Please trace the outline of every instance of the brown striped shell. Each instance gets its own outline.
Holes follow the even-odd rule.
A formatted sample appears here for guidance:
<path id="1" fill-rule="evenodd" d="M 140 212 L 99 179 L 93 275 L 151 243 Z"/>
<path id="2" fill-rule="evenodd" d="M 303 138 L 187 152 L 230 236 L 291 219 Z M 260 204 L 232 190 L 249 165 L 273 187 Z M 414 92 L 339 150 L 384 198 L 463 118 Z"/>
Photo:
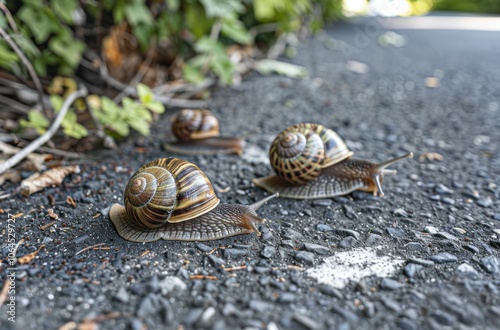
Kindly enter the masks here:
<path id="1" fill-rule="evenodd" d="M 182 109 L 174 118 L 172 124 L 172 131 L 173 133 L 179 141 L 187 142 L 192 140 L 196 140 L 219 136 L 219 124 L 218 120 L 212 112 L 208 110 L 186 109 Z"/>
<path id="2" fill-rule="evenodd" d="M 318 124 L 307 123 L 293 125 L 287 128 L 280 133 L 273 142 L 270 148 L 269 153 L 270 162 L 273 169 L 277 176 L 292 184 L 302 184 L 311 181 L 320 174 L 322 169 L 337 163 L 352 156 L 353 153 L 349 150 L 341 138 L 332 130 Z"/>
<path id="3" fill-rule="evenodd" d="M 220 201 L 215 194 L 212 185 L 206 175 L 194 164 L 178 158 L 165 158 L 153 161 L 140 168 L 132 177 L 128 183 L 124 195 L 124 204 L 126 212 L 133 225 L 144 228 L 159 228 L 168 222 L 174 223 L 192 219 L 210 211 L 216 207 Z"/>

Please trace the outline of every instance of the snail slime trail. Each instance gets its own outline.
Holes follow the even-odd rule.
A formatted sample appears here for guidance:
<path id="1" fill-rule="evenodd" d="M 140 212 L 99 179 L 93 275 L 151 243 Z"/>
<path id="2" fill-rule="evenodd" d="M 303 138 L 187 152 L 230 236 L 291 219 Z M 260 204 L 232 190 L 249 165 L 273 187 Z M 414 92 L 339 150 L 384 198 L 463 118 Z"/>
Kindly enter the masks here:
<path id="1" fill-rule="evenodd" d="M 195 165 L 180 158 L 163 158 L 148 163 L 140 168 L 132 177 L 126 187 L 124 194 L 124 205 L 116 204 L 112 205 L 109 212 L 109 217 L 121 237 L 127 240 L 135 242 L 149 242 L 161 239 L 168 240 L 191 241 L 206 241 L 219 239 L 236 235 L 255 233 L 260 236 L 258 225 L 266 220 L 257 215 L 256 211 L 269 200 L 279 195 L 274 194 L 250 205 L 228 204 L 221 204 L 207 176 Z"/>
<path id="2" fill-rule="evenodd" d="M 163 148 L 167 151 L 185 155 L 203 155 L 226 154 L 233 154 L 242 155 L 245 144 L 244 138 L 236 137 L 228 137 L 220 136 L 219 125 L 219 121 L 211 111 L 207 110 L 185 109 L 179 112 L 173 119 L 171 128 L 172 132 L 176 138 L 177 142 L 166 143 Z"/>
<path id="3" fill-rule="evenodd" d="M 253 184 L 271 193 L 279 193 L 280 197 L 296 199 L 305 199 L 328 198 L 347 194 L 357 190 L 369 192 L 383 197 L 382 183 L 385 174 L 396 174 L 395 170 L 386 169 L 391 165 L 400 160 L 413 157 L 413 152 L 379 163 L 357 159 L 352 159 L 353 152 L 349 151 L 345 143 L 334 131 L 319 124 L 309 123 L 304 123 L 291 126 L 282 131 L 271 144 L 269 152 L 269 160 L 275 174 L 267 177 L 254 179 Z"/>

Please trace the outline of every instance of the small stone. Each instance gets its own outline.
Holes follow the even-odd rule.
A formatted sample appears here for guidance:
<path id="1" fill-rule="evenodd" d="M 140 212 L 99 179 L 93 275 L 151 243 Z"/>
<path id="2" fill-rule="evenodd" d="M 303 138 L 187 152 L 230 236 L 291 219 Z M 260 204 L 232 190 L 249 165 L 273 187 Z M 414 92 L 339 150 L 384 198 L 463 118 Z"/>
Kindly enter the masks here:
<path id="1" fill-rule="evenodd" d="M 423 266 L 418 264 L 412 263 L 408 263 L 404 268 L 404 273 L 410 278 L 416 277 L 414 276 L 417 275 L 423 267 Z"/>
<path id="2" fill-rule="evenodd" d="M 358 240 L 351 236 L 349 236 L 344 238 L 338 243 L 338 247 L 346 249 L 353 248 L 358 245 Z"/>
<path id="3" fill-rule="evenodd" d="M 442 238 L 454 241 L 458 241 L 458 238 L 457 238 L 449 233 L 447 232 L 438 232 L 432 235 L 435 237 Z"/>
<path id="4" fill-rule="evenodd" d="M 250 251 L 246 250 L 236 249 L 232 248 L 228 248 L 223 250 L 224 257 L 227 259 L 237 259 L 241 258 L 250 254 Z"/>
<path id="5" fill-rule="evenodd" d="M 400 228 L 389 227 L 387 228 L 386 229 L 387 233 L 391 236 L 395 238 L 403 238 L 405 235 L 405 231 Z"/>
<path id="6" fill-rule="evenodd" d="M 402 330 L 418 330 L 418 325 L 414 322 L 405 318 L 402 318 L 397 321 L 398 328 Z"/>
<path id="7" fill-rule="evenodd" d="M 273 246 L 266 246 L 262 249 L 261 254 L 261 256 L 267 259 L 272 258 L 276 253 L 276 248 Z"/>
<path id="8" fill-rule="evenodd" d="M 447 197 L 442 197 L 441 200 L 444 204 L 453 205 L 455 204 L 455 200 L 453 198 Z"/>
<path id="9" fill-rule="evenodd" d="M 493 216 L 494 220 L 499 221 L 500 221 L 500 213 L 498 213 Z"/>
<path id="10" fill-rule="evenodd" d="M 458 227 L 455 227 L 451 229 L 456 233 L 460 235 L 465 235 L 467 233 L 466 230 L 463 229 Z"/>
<path id="11" fill-rule="evenodd" d="M 380 285 L 381 289 L 390 290 L 397 290 L 402 288 L 406 286 L 404 284 L 392 279 L 388 278 L 384 278 L 381 283 Z"/>
<path id="12" fill-rule="evenodd" d="M 250 300 L 249 305 L 250 308 L 255 311 L 259 313 L 263 313 L 267 311 L 272 310 L 273 306 L 273 305 L 267 302 L 262 301 L 258 300 Z"/>
<path id="13" fill-rule="evenodd" d="M 412 251 L 424 251 L 426 250 L 424 246 L 421 243 L 417 242 L 409 242 L 404 246 L 407 250 Z"/>
<path id="14" fill-rule="evenodd" d="M 393 211 L 393 212 L 395 215 L 404 217 L 408 217 L 408 213 L 403 209 L 402 208 L 398 208 Z"/>
<path id="15" fill-rule="evenodd" d="M 456 320 L 455 321 L 455 317 L 449 314 L 439 310 L 436 310 L 431 314 L 434 319 L 440 324 L 446 326 L 450 326 L 454 324 Z"/>
<path id="16" fill-rule="evenodd" d="M 227 262 L 221 258 L 218 257 L 212 254 L 207 254 L 206 257 L 209 261 L 214 267 L 219 267 L 225 264 Z"/>
<path id="17" fill-rule="evenodd" d="M 151 293 L 146 296 L 141 302 L 137 311 L 137 315 L 141 318 L 151 315 L 156 313 L 160 307 L 158 297 L 157 295 Z"/>
<path id="18" fill-rule="evenodd" d="M 114 296 L 114 299 L 123 303 L 128 303 L 129 301 L 129 295 L 126 289 L 122 286 Z"/>
<path id="19" fill-rule="evenodd" d="M 330 253 L 329 252 L 329 248 L 324 246 L 312 243 L 304 243 L 304 247 L 306 251 L 312 252 L 316 254 L 322 255 Z"/>
<path id="20" fill-rule="evenodd" d="M 396 313 L 399 313 L 401 310 L 401 304 L 394 300 L 384 296 L 380 299 L 384 306 L 390 310 Z"/>
<path id="21" fill-rule="evenodd" d="M 435 188 L 435 190 L 438 194 L 443 195 L 450 195 L 454 193 L 454 191 L 446 186 L 442 184 L 438 184 Z"/>
<path id="22" fill-rule="evenodd" d="M 295 244 L 293 240 L 283 240 L 281 243 L 282 246 L 288 247 L 293 249 L 295 248 Z"/>
<path id="23" fill-rule="evenodd" d="M 474 268 L 474 267 L 466 263 L 463 263 L 457 267 L 457 273 L 459 273 L 463 275 L 473 276 L 477 276 L 478 274 L 478 273 Z"/>
<path id="24" fill-rule="evenodd" d="M 500 250 L 500 241 L 496 240 L 490 240 L 489 243 L 491 246 L 495 248 Z"/>
<path id="25" fill-rule="evenodd" d="M 352 219 L 357 219 L 358 217 L 351 206 L 346 204 L 345 203 L 342 207 L 347 218 Z"/>
<path id="26" fill-rule="evenodd" d="M 300 233 L 296 231 L 289 228 L 287 228 L 283 230 L 283 237 L 287 239 L 296 240 L 301 240 L 303 237 L 304 236 Z"/>
<path id="27" fill-rule="evenodd" d="M 437 263 L 447 263 L 454 262 L 458 261 L 458 258 L 454 255 L 446 252 L 442 252 L 432 256 L 431 259 L 433 261 Z"/>
<path id="28" fill-rule="evenodd" d="M 209 252 L 213 250 L 214 248 L 211 247 L 205 244 L 201 243 L 196 243 L 195 245 L 197 249 L 198 249 L 203 252 Z"/>
<path id="29" fill-rule="evenodd" d="M 431 233 L 429 234 L 433 235 L 440 231 L 435 227 L 431 226 L 427 226 L 424 228 L 424 232 Z"/>
<path id="30" fill-rule="evenodd" d="M 492 207 L 493 203 L 492 199 L 488 197 L 489 198 L 482 198 L 477 200 L 476 203 L 480 206 L 486 208 Z"/>
<path id="31" fill-rule="evenodd" d="M 490 273 L 495 274 L 500 274 L 500 262 L 495 256 L 491 255 L 490 256 L 481 258 L 480 260 L 481 264 L 485 269 L 487 271 Z"/>
<path id="32" fill-rule="evenodd" d="M 427 260 L 418 258 L 411 258 L 407 260 L 409 262 L 424 266 L 432 266 L 436 263 L 435 262 L 431 260 Z"/>
<path id="33" fill-rule="evenodd" d="M 291 303 L 295 301 L 296 299 L 296 295 L 292 293 L 288 292 L 284 292 L 282 293 L 281 293 L 278 299 L 279 302 L 282 303 Z"/>
<path id="34" fill-rule="evenodd" d="M 319 288 L 320 292 L 324 294 L 329 296 L 334 297 L 340 300 L 344 299 L 344 298 L 341 292 L 337 289 L 333 287 L 326 285 L 321 285 Z"/>
<path id="35" fill-rule="evenodd" d="M 418 319 L 419 315 L 417 309 L 413 308 L 407 308 L 402 314 L 409 319 L 414 320 Z"/>
<path id="36" fill-rule="evenodd" d="M 204 311 L 204 309 L 202 308 L 195 308 L 188 311 L 183 319 L 183 322 L 188 325 L 192 325 L 198 321 L 201 317 Z"/>
<path id="37" fill-rule="evenodd" d="M 183 294 L 187 287 L 185 283 L 178 277 L 174 276 L 167 276 L 167 277 L 159 282 L 159 287 L 163 296 L 179 296 Z"/>
<path id="38" fill-rule="evenodd" d="M 333 202 L 332 199 L 314 199 L 311 204 L 316 207 L 316 206 L 325 207 L 331 206 Z"/>
<path id="39" fill-rule="evenodd" d="M 313 213 L 312 212 L 310 209 L 304 209 L 303 212 L 304 214 L 310 217 L 311 217 Z"/>
<path id="40" fill-rule="evenodd" d="M 318 330 L 324 328 L 319 323 L 312 319 L 307 316 L 301 314 L 295 313 L 294 313 L 292 318 L 297 322 L 307 329 L 314 330 Z"/>
<path id="41" fill-rule="evenodd" d="M 360 235 L 358 231 L 348 229 L 340 228 L 335 228 L 334 231 L 334 233 L 344 237 L 349 236 L 353 237 L 357 240 L 361 239 L 360 238 Z"/>
<path id="42" fill-rule="evenodd" d="M 273 238 L 273 236 L 271 232 L 269 231 L 264 231 L 266 232 L 262 232 L 262 233 L 261 237 L 260 237 L 263 242 L 270 242 Z"/>
<path id="43" fill-rule="evenodd" d="M 366 245 L 369 246 L 373 246 L 378 245 L 381 240 L 382 240 L 382 236 L 375 234 L 374 235 L 373 233 L 369 235 L 366 241 Z"/>
<path id="44" fill-rule="evenodd" d="M 228 302 L 228 303 L 225 304 L 222 310 L 222 315 L 227 317 L 228 316 L 239 316 L 240 314 L 240 310 L 233 304 Z"/>
<path id="45" fill-rule="evenodd" d="M 463 248 L 472 252 L 476 254 L 478 254 L 480 252 L 479 248 L 473 245 L 469 244 L 465 245 L 464 244 Z"/>
<path id="46" fill-rule="evenodd" d="M 371 193 L 359 191 L 355 191 L 351 193 L 352 197 L 357 200 L 380 201 L 380 197 L 375 196 Z"/>
<path id="47" fill-rule="evenodd" d="M 295 255 L 295 259 L 299 262 L 310 265 L 313 265 L 314 263 L 314 254 L 310 252 L 304 251 L 298 251 Z"/>
<path id="48" fill-rule="evenodd" d="M 214 307 L 210 306 L 203 312 L 197 323 L 199 326 L 203 326 L 205 327 L 210 324 L 211 324 L 211 322 L 216 313 L 216 311 Z"/>
<path id="49" fill-rule="evenodd" d="M 316 230 L 320 232 L 328 232 L 333 231 L 333 228 L 331 226 L 323 224 L 319 224 L 316 226 Z"/>
<path id="50" fill-rule="evenodd" d="M 429 198 L 430 200 L 435 201 L 439 201 L 441 200 L 441 196 L 439 195 L 430 195 Z"/>

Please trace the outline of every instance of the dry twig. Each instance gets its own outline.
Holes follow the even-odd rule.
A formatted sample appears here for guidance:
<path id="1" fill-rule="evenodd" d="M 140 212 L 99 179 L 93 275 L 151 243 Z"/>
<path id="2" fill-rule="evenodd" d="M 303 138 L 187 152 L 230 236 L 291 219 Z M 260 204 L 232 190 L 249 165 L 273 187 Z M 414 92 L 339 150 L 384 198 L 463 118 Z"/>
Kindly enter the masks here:
<path id="1" fill-rule="evenodd" d="M 55 133 L 58 129 L 62 122 L 71 104 L 78 98 L 83 97 L 87 95 L 87 89 L 83 85 L 80 89 L 70 94 L 64 102 L 62 106 L 60 111 L 49 129 L 42 135 L 38 138 L 32 142 L 22 150 L 10 158 L 5 162 L 0 165 L 0 175 L 4 172 L 15 165 L 29 154 L 31 153 L 50 140 Z"/>
<path id="2" fill-rule="evenodd" d="M 100 243 L 90 246 L 87 247 L 77 252 L 75 255 L 77 255 L 84 252 L 94 248 L 97 247 L 107 244 L 105 243 Z"/>

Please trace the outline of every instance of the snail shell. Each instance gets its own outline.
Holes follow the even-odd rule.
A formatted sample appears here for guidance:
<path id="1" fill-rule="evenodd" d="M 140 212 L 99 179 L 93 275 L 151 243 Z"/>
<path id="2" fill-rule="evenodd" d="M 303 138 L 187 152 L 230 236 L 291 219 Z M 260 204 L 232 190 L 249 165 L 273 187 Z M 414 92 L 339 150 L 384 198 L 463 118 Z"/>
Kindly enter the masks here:
<path id="1" fill-rule="evenodd" d="M 167 240 L 201 241 L 212 240 L 240 234 L 255 232 L 260 235 L 256 225 L 265 220 L 256 214 L 256 210 L 268 200 L 278 195 L 273 195 L 251 205 L 221 204 L 214 191 L 209 179 L 196 165 L 178 158 L 166 158 L 153 161 L 140 168 L 129 181 L 124 192 L 124 206 L 115 203 L 110 209 L 109 217 L 121 237 L 130 241 L 141 242 L 155 241 L 161 238 Z"/>
<path id="2" fill-rule="evenodd" d="M 278 193 L 282 197 L 302 199 L 327 198 L 347 194 L 356 190 L 371 192 L 375 195 L 383 196 L 382 183 L 384 174 L 396 174 L 395 170 L 385 169 L 390 165 L 404 158 L 410 158 L 414 155 L 410 153 L 381 163 L 375 163 L 365 160 L 351 159 L 353 153 L 348 148 L 339 136 L 332 130 L 318 124 L 307 123 L 294 125 L 282 131 L 273 142 L 270 148 L 269 155 L 270 163 L 276 175 L 253 179 L 254 184 L 272 193 Z"/>
<path id="3" fill-rule="evenodd" d="M 211 111 L 207 110 L 187 109 L 183 109 L 173 118 L 172 125 L 172 132 L 179 142 L 168 143 L 164 145 L 165 150 L 179 154 L 190 155 L 198 155 L 203 154 L 207 155 L 220 154 L 242 154 L 245 143 L 243 139 L 236 137 L 224 137 L 220 136 L 219 127 L 219 121 Z"/>

